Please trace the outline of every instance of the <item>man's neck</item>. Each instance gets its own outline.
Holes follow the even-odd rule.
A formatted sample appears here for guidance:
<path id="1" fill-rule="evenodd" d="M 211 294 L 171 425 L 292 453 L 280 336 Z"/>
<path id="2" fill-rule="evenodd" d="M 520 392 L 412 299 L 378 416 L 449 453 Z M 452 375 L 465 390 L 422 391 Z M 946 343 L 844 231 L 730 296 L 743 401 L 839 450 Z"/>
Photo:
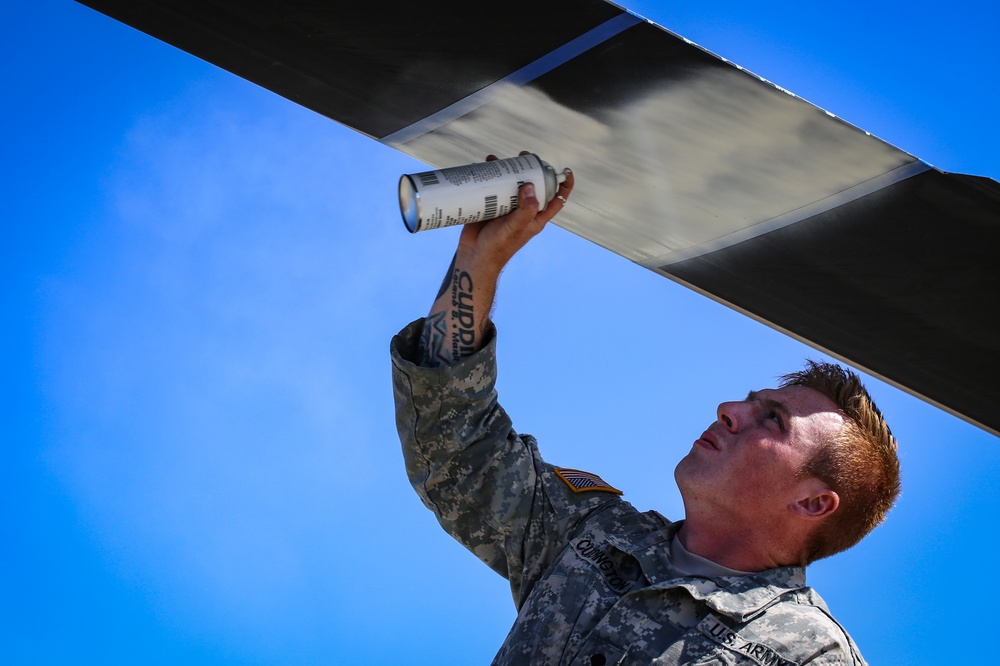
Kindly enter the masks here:
<path id="1" fill-rule="evenodd" d="M 727 568 L 747 572 L 756 572 L 796 563 L 796 557 L 786 552 L 781 543 L 781 537 L 759 527 L 743 530 L 735 529 L 730 525 L 716 529 L 688 517 L 676 535 L 687 551 Z"/>

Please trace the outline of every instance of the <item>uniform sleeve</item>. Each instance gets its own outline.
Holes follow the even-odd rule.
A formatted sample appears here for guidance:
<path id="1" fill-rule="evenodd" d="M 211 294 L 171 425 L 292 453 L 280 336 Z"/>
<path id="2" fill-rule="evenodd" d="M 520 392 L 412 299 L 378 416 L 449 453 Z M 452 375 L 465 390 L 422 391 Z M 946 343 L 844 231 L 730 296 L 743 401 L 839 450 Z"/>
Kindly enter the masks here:
<path id="1" fill-rule="evenodd" d="M 567 542 L 572 531 L 587 515 L 620 501 L 616 494 L 597 492 L 573 494 L 540 457 L 534 437 L 516 434 L 509 417 L 498 403 L 496 391 L 496 332 L 491 323 L 487 335 L 488 343 L 477 353 L 449 366 L 427 369 L 416 364 L 423 319 L 406 326 L 391 342 L 396 419 L 408 477 L 424 504 L 434 512 L 443 528 L 489 566 L 509 580 L 516 605 L 520 607 L 533 585 Z"/>

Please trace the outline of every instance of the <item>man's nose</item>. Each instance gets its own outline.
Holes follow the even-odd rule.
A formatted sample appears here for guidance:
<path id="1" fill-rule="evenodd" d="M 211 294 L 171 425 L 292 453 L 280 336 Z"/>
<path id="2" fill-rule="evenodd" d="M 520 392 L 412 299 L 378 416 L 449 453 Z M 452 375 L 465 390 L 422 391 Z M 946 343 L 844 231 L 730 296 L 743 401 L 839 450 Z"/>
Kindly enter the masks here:
<path id="1" fill-rule="evenodd" d="M 719 405 L 717 409 L 717 418 L 730 432 L 735 433 L 739 431 L 741 422 L 745 420 L 746 414 L 746 403 L 742 402 L 724 402 Z"/>

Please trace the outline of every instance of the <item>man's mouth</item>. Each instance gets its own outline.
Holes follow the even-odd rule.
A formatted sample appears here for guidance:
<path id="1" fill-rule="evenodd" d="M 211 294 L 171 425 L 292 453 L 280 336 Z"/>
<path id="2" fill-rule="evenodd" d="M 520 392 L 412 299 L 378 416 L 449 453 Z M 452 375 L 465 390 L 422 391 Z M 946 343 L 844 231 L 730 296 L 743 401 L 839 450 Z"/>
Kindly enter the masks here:
<path id="1" fill-rule="evenodd" d="M 714 435 L 708 431 L 705 431 L 698 440 L 696 440 L 695 444 L 718 451 L 721 450 L 719 446 L 718 441 Z"/>

